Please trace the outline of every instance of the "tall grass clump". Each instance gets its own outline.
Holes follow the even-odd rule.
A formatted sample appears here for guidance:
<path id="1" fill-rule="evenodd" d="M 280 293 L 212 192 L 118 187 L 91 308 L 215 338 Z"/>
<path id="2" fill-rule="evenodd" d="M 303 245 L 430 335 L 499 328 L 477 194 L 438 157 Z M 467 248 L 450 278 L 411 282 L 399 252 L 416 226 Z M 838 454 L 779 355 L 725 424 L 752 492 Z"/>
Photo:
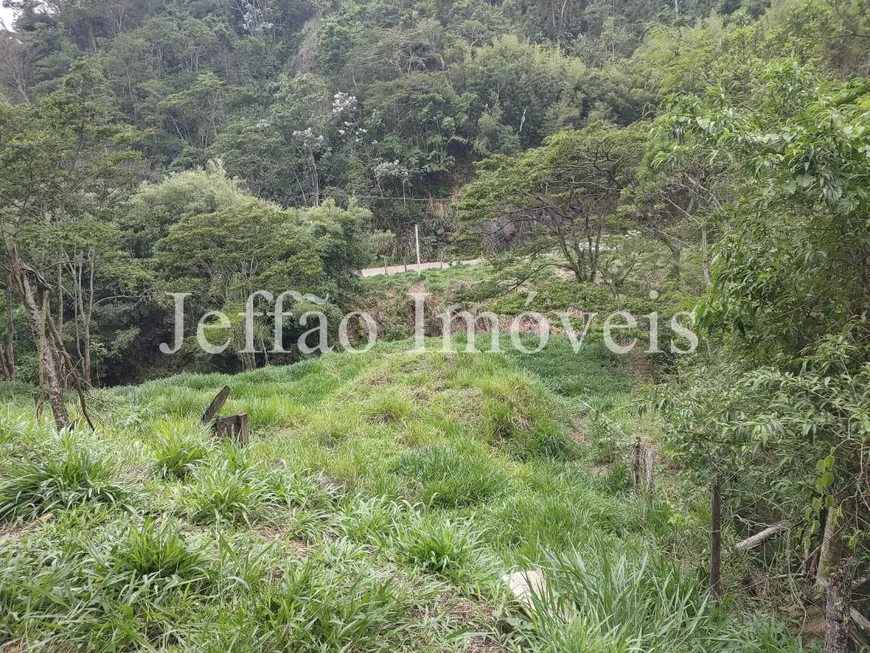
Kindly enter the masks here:
<path id="1" fill-rule="evenodd" d="M 576 452 L 571 439 L 553 418 L 560 413 L 561 408 L 543 396 L 543 389 L 531 384 L 523 377 L 514 373 L 504 373 L 487 380 L 483 385 L 485 398 L 482 408 L 483 427 L 484 435 L 490 442 L 501 447 L 514 458 L 524 461 L 540 458 L 566 459 L 573 457 Z"/>
<path id="2" fill-rule="evenodd" d="M 188 517 L 196 523 L 206 524 L 224 520 L 249 524 L 261 517 L 269 503 L 269 498 L 274 499 L 277 503 L 277 497 L 268 497 L 266 486 L 253 474 L 246 470 L 234 469 L 226 463 L 198 469 L 193 473 L 190 485 L 181 490 L 178 496 L 180 503 Z"/>
<path id="3" fill-rule="evenodd" d="M 322 651 L 393 651 L 408 643 L 416 624 L 410 613 L 412 602 L 391 576 L 369 569 L 354 570 L 341 564 L 325 564 L 322 560 L 310 558 L 301 565 L 287 569 L 280 585 L 269 592 L 261 604 L 260 612 L 273 641 L 274 650 L 304 653 L 318 653 Z"/>
<path id="4" fill-rule="evenodd" d="M 586 547 L 583 553 L 575 551 L 555 553 L 549 556 L 544 565 L 554 593 L 553 597 L 539 597 L 538 626 L 550 634 L 549 641 L 562 643 L 563 650 L 687 650 L 713 632 L 715 611 L 698 579 L 687 576 L 679 567 L 652 556 L 644 555 L 630 548 L 616 555 L 602 543 Z M 562 628 L 562 614 L 568 617 L 570 628 Z"/>
<path id="5" fill-rule="evenodd" d="M 535 636 L 546 651 L 632 653 L 639 651 L 705 651 L 752 652 L 800 651 L 800 645 L 784 631 L 778 632 L 758 621 L 736 626 L 739 616 L 727 614 L 722 607 L 711 602 L 706 587 L 699 577 L 654 554 L 643 553 L 631 547 L 620 547 L 620 552 L 614 552 L 611 546 L 603 539 L 586 547 L 582 553 L 576 550 L 548 554 L 543 567 L 548 583 L 546 593 L 533 595 L 531 621 Z"/>
<path id="6" fill-rule="evenodd" d="M 111 652 L 161 649 L 183 641 L 196 626 L 195 612 L 219 599 L 218 574 L 220 568 L 216 556 L 203 545 L 192 544 L 180 534 L 179 526 L 174 521 L 161 525 L 149 519 L 138 523 L 131 518 L 109 524 L 85 537 L 71 536 L 60 551 L 47 548 L 51 541 L 38 539 L 30 545 L 15 546 L 6 561 L 13 569 L 14 575 L 0 575 L 0 608 L 10 607 L 7 617 L 0 617 L 0 629 L 51 650 L 89 650 Z"/>
<path id="7" fill-rule="evenodd" d="M 139 526 L 130 528 L 120 538 L 103 567 L 104 570 L 122 574 L 128 572 L 149 579 L 174 579 L 176 587 L 180 584 L 190 585 L 207 581 L 211 575 L 210 561 L 202 547 L 191 547 L 182 538 L 177 524 L 171 522 L 158 526 L 150 516 Z"/>
<path id="8" fill-rule="evenodd" d="M 341 533 L 358 542 L 364 542 L 377 543 L 383 541 L 392 531 L 394 524 L 401 514 L 402 506 L 384 496 L 369 497 L 357 494 L 345 496 L 337 507 L 336 521 Z"/>
<path id="9" fill-rule="evenodd" d="M 0 484 L 0 521 L 8 521 L 19 517 L 34 518 L 53 511 L 87 503 L 119 504 L 127 498 L 128 492 L 118 481 L 116 464 L 98 451 L 65 439 L 61 449 L 46 448 L 11 461 L 6 468 L 7 479 Z"/>
<path id="10" fill-rule="evenodd" d="M 420 498 L 425 504 L 446 507 L 474 505 L 504 492 L 508 486 L 508 479 L 491 458 L 468 447 L 460 448 L 444 445 L 429 445 L 417 450 L 406 453 L 398 461 L 397 470 L 402 474 L 418 481 L 421 485 Z"/>
<path id="11" fill-rule="evenodd" d="M 206 436 L 203 428 L 192 428 L 169 421 L 160 421 L 153 426 L 155 441 L 153 446 L 154 454 L 154 468 L 157 475 L 165 479 L 183 479 L 199 464 L 207 458 L 211 449 L 206 444 Z"/>
<path id="12" fill-rule="evenodd" d="M 32 446 L 47 435 L 45 427 L 22 411 L 17 410 L 11 406 L 0 407 L 0 446 L 14 446 L 18 448 Z"/>
<path id="13" fill-rule="evenodd" d="M 330 496 L 318 487 L 315 480 L 299 475 L 276 470 L 267 470 L 250 464 L 243 449 L 226 445 L 222 459 L 209 466 L 197 468 L 190 477 L 188 485 L 182 488 L 176 488 L 176 497 L 184 513 L 195 523 L 207 524 L 223 521 L 251 524 L 258 521 L 272 521 L 281 519 L 288 509 L 295 507 L 307 508 L 328 505 Z"/>
<path id="14" fill-rule="evenodd" d="M 415 409 L 412 400 L 403 393 L 393 390 L 387 390 L 377 393 L 363 408 L 362 413 L 364 417 L 373 422 L 389 424 L 390 423 L 405 423 L 413 417 Z"/>
<path id="15" fill-rule="evenodd" d="M 445 519 L 439 519 L 413 511 L 403 520 L 397 522 L 394 532 L 388 542 L 400 560 L 426 573 L 432 573 L 461 584 L 473 579 L 476 563 L 476 548 L 478 544 L 478 535 L 466 523 Z"/>

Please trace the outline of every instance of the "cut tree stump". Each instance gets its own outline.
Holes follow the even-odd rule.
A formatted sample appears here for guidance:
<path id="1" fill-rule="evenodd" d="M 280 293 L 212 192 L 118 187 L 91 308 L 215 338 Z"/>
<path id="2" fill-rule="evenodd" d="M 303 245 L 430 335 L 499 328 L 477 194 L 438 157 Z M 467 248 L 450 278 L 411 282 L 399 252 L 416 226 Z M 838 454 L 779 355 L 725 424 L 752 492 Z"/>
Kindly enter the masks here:
<path id="1" fill-rule="evenodd" d="M 242 413 L 227 417 L 218 416 L 229 396 L 231 391 L 229 386 L 224 386 L 208 406 L 201 419 L 202 424 L 211 424 L 212 430 L 217 437 L 228 438 L 240 445 L 247 445 L 249 440 L 249 422 L 247 413 Z"/>
<path id="2" fill-rule="evenodd" d="M 223 437 L 228 438 L 241 445 L 247 445 L 249 438 L 249 429 L 248 414 L 242 413 L 233 416 L 217 418 L 213 426 L 213 430 L 218 437 Z"/>

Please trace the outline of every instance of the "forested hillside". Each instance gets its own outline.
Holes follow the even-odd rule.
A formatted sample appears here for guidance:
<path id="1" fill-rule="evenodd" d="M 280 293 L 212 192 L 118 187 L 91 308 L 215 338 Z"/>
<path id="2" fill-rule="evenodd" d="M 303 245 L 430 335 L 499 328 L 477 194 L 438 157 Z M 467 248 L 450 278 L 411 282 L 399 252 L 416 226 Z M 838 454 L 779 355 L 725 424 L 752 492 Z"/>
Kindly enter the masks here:
<path id="1" fill-rule="evenodd" d="M 700 282 L 679 288 L 696 295 L 710 279 L 710 243 L 718 237 L 721 220 L 707 217 L 740 195 L 727 155 L 711 160 L 683 145 L 672 155 L 666 121 L 678 108 L 666 98 L 720 88 L 719 108 L 744 104 L 763 82 L 766 66 L 807 65 L 806 73 L 841 80 L 867 73 L 866 8 L 862 2 L 777 2 L 769 10 L 761 3 L 574 2 L 338 3 L 330 5 L 239 0 L 190 2 L 48 2 L 4 0 L 17 16 L 13 32 L 2 33 L 0 80 L 8 104 L 1 108 L 5 235 L 26 262 L 63 289 L 52 317 L 63 341 L 78 352 L 84 377 L 113 382 L 141 378 L 165 361 L 150 355 L 167 336 L 166 312 L 172 308 L 164 293 L 208 271 L 209 283 L 196 282 L 193 302 L 224 306 L 240 301 L 266 277 L 282 288 L 305 286 L 341 302 L 357 290 L 345 270 L 386 260 L 407 261 L 413 253 L 413 224 L 421 225 L 423 259 L 447 258 L 456 241 L 479 253 L 521 245 L 532 253 L 559 247 L 576 278 L 598 280 L 597 251 L 585 255 L 576 243 L 597 243 L 601 233 L 641 233 L 667 246 L 678 278 L 682 251 L 700 258 Z M 266 225 L 332 201 L 337 205 L 316 215 L 331 243 L 303 253 L 276 243 L 235 242 L 234 220 Z M 533 185 L 563 172 L 552 164 L 585 140 L 585 164 L 597 168 L 613 147 L 620 151 L 618 164 L 597 179 L 553 178 L 545 194 L 510 183 L 509 166 Z M 568 193 L 589 184 L 605 184 L 608 192 L 583 198 L 593 210 L 580 230 L 575 208 L 560 214 L 557 206 Z M 560 215 L 540 240 L 502 210 L 507 206 Z M 19 378 L 36 379 L 32 344 L 19 337 Z M 195 264 L 184 248 L 211 239 L 221 260 L 203 252 Z M 465 209 L 455 204 L 463 185 L 475 179 L 475 166 L 487 173 L 465 193 Z M 193 239 L 184 224 L 212 215 Z M 496 215 L 502 222 L 481 232 L 476 226 Z M 472 228 L 460 240 L 450 237 L 463 222 Z M 247 252 L 256 252 L 262 260 L 241 266 Z M 628 239 L 628 251 L 637 256 L 637 240 Z M 17 330 L 29 331 L 22 312 Z"/>

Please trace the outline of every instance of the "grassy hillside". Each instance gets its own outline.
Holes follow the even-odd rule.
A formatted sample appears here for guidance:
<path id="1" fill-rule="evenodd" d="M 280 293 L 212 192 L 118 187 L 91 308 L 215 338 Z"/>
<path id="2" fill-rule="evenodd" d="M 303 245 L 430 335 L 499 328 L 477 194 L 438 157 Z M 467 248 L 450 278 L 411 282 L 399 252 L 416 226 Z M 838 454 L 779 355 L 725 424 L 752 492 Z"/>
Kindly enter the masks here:
<path id="1" fill-rule="evenodd" d="M 781 651 L 798 647 L 783 631 L 729 605 L 714 607 L 706 601 L 703 554 L 704 512 L 660 493 L 648 502 L 632 495 L 617 440 L 653 427 L 629 412 L 635 379 L 594 342 L 577 355 L 558 338 L 539 356 L 411 354 L 408 341 L 383 345 L 364 355 L 331 355 L 291 367 L 271 367 L 238 376 L 186 375 L 139 386 L 98 391 L 93 403 L 101 418 L 99 432 L 57 435 L 30 420 L 29 397 L 11 396 L 0 418 L 0 643 L 7 650 L 385 651 L 534 650 L 569 651 Z M 197 425 L 202 411 L 222 384 L 230 384 L 233 395 L 224 412 L 246 411 L 252 419 L 252 442 L 244 450 L 217 443 Z M 510 597 L 501 578 L 506 572 L 541 568 L 549 582 L 549 595 L 538 597 L 531 617 Z M 550 388 L 533 376 L 546 370 Z"/>

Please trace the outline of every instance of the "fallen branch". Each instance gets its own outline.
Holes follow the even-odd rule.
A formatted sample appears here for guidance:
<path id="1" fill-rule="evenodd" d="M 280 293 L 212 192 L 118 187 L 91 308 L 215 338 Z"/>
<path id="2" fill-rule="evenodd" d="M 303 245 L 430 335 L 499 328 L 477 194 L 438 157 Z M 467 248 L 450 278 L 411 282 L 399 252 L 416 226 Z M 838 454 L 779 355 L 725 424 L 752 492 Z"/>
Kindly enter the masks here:
<path id="1" fill-rule="evenodd" d="M 778 523 L 763 530 L 755 535 L 744 540 L 735 545 L 735 550 L 749 550 L 757 547 L 772 537 L 788 529 L 789 524 L 786 520 Z"/>

